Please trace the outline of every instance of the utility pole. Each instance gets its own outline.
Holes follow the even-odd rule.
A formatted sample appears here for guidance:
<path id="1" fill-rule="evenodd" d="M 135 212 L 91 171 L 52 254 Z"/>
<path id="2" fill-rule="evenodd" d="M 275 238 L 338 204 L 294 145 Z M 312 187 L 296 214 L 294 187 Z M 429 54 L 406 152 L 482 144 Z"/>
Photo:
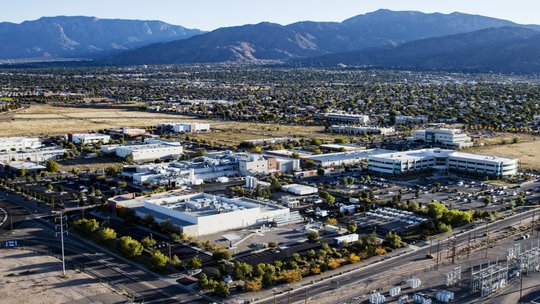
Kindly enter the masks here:
<path id="1" fill-rule="evenodd" d="M 12 212 L 12 208 L 9 209 L 10 226 L 10 230 L 13 231 L 13 221 Z"/>
<path id="2" fill-rule="evenodd" d="M 304 304 L 307 304 L 307 288 L 305 288 L 304 291 L 305 299 Z"/>
<path id="3" fill-rule="evenodd" d="M 56 232 L 55 235 L 57 238 L 59 234 L 60 235 L 61 241 L 62 261 L 62 265 L 63 275 L 64 279 L 66 276 L 65 264 L 64 243 L 64 232 L 66 235 L 69 233 L 64 231 L 64 225 L 68 225 L 63 223 L 65 218 L 67 221 L 67 217 L 64 214 L 60 212 L 58 216 L 58 217 L 55 218 L 55 221 L 59 220 L 61 224 L 56 224 L 55 226 L 55 230 L 60 229 L 60 232 Z"/>
<path id="4" fill-rule="evenodd" d="M 487 237 L 486 242 L 485 258 L 487 259 L 488 255 L 489 239 L 488 223 L 486 221 L 485 231 L 487 232 L 485 232 Z"/>
<path id="5" fill-rule="evenodd" d="M 440 245 L 440 239 L 438 240 L 437 251 L 437 262 L 436 266 L 438 270 L 439 263 L 439 259 Z"/>
<path id="6" fill-rule="evenodd" d="M 453 240 L 452 256 L 452 264 L 455 264 L 456 247 L 456 239 L 455 234 Z"/>
<path id="7" fill-rule="evenodd" d="M 520 276 L 520 289 L 519 300 L 519 304 L 522 304 L 522 297 L 523 281 L 523 274 L 521 270 L 521 268 L 519 272 Z"/>
<path id="8" fill-rule="evenodd" d="M 532 220 L 531 225 L 531 236 L 534 236 L 535 220 L 535 214 L 536 210 L 533 210 Z"/>
<path id="9" fill-rule="evenodd" d="M 433 238 L 431 238 L 430 243 L 429 255 L 431 256 L 432 254 L 432 248 Z"/>
<path id="10" fill-rule="evenodd" d="M 170 242 L 166 243 L 168 244 L 168 249 L 169 261 L 173 260 L 172 259 L 172 253 L 171 246 Z"/>
<path id="11" fill-rule="evenodd" d="M 469 232 L 468 239 L 468 243 L 467 258 L 468 259 L 470 258 L 471 244 L 471 232 Z"/>

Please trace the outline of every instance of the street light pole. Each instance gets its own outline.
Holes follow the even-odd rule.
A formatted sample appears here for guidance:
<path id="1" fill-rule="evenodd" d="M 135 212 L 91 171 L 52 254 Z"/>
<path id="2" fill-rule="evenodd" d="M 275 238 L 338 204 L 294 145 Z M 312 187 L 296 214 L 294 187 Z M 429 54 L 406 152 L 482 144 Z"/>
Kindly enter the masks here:
<path id="1" fill-rule="evenodd" d="M 63 213 L 59 213 L 59 216 L 54 220 L 60 220 L 60 224 L 55 225 L 55 230 L 59 228 L 60 232 L 55 232 L 55 234 L 57 238 L 59 234 L 60 235 L 61 241 L 62 263 L 63 276 L 65 279 L 66 275 L 65 264 L 64 242 L 64 218 L 68 219 L 67 218 Z M 67 230 L 65 233 L 68 234 Z"/>

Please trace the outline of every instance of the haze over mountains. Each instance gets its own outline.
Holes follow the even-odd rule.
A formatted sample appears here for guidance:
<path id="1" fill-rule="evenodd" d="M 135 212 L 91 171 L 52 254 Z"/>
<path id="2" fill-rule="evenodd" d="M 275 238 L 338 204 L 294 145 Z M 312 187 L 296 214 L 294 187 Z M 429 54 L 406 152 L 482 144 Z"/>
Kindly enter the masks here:
<path id="1" fill-rule="evenodd" d="M 69 17 L 47 18 L 19 25 L 0 23 L 0 38 L 4 43 L 0 47 L 0 58 L 20 58 L 42 56 L 95 57 L 98 64 L 130 65 L 145 64 L 176 64 L 230 62 L 254 62 L 266 60 L 281 61 L 297 65 L 334 66 L 338 64 L 406 68 L 514 72 L 540 72 L 540 25 L 521 25 L 508 21 L 488 17 L 458 13 L 448 14 L 379 10 L 374 12 L 356 16 L 341 22 L 317 22 L 307 21 L 284 25 L 265 22 L 257 24 L 222 28 L 206 33 L 156 21 L 101 20 L 88 17 Z"/>
<path id="2" fill-rule="evenodd" d="M 153 43 L 184 39 L 204 32 L 185 28 L 181 26 L 172 25 L 159 21 L 118 20 L 79 16 L 71 17 L 60 16 L 58 17 L 45 17 L 32 21 L 28 21 L 18 24 L 4 22 L 0 24 L 0 59 L 16 59 L 41 57 L 45 58 L 64 57 L 88 57 L 110 55 L 114 53 L 133 49 Z"/>

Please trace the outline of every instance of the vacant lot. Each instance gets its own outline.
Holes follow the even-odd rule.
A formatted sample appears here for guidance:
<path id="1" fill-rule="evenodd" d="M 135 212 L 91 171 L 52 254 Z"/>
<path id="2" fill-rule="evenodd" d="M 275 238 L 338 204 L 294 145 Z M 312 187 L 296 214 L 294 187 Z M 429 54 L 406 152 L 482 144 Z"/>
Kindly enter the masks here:
<path id="1" fill-rule="evenodd" d="M 33 253 L 29 251 L 17 250 L 0 250 L 0 287 L 1 303 L 24 303 L 28 304 L 49 303 L 125 303 L 127 299 L 102 284 L 95 283 L 93 279 L 82 273 L 77 273 L 73 271 L 67 271 L 68 279 L 61 278 L 61 262 L 51 257 Z"/>
<path id="2" fill-rule="evenodd" d="M 79 107 L 44 105 L 34 105 L 13 115 L 0 117 L 0 136 L 39 135 L 49 135 L 64 134 L 70 132 L 80 132 L 127 126 L 136 127 L 154 126 L 160 122 L 185 121 L 204 121 L 188 116 L 138 111 L 138 105 L 129 106 L 123 105 L 108 105 L 104 107 Z M 337 137 L 344 137 L 323 133 L 324 127 L 314 127 L 253 123 L 213 121 L 205 121 L 212 123 L 213 132 L 193 135 L 193 137 L 228 145 L 238 145 L 242 140 L 275 137 L 293 136 L 303 138 L 310 138 L 314 137 L 331 140 Z"/>
<path id="3" fill-rule="evenodd" d="M 153 126 L 160 122 L 165 122 L 185 120 L 192 120 L 191 117 L 170 114 L 152 113 L 137 110 L 136 104 L 129 108 L 112 105 L 105 108 L 73 107 L 45 105 L 32 105 L 30 108 L 20 111 L 13 115 L 2 117 L 0 121 L 0 136 L 35 135 L 40 135 L 63 134 L 70 132 L 79 132 L 110 128 L 129 126 L 138 127 Z"/>
<path id="4" fill-rule="evenodd" d="M 521 142 L 516 144 L 496 145 L 483 147 L 479 147 L 466 150 L 469 152 L 498 156 L 502 157 L 519 158 L 520 167 L 524 169 L 536 170 L 540 170 L 540 138 L 533 138 L 535 139 L 527 142 Z"/>

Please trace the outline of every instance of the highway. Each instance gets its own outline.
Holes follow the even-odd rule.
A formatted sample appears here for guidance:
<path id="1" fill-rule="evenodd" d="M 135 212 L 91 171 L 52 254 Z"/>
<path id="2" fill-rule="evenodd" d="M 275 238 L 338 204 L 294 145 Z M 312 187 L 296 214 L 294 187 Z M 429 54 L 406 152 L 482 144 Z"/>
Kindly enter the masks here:
<path id="1" fill-rule="evenodd" d="M 390 271 L 398 266 L 425 259 L 426 254 L 429 253 L 429 244 L 425 244 L 414 251 L 392 258 L 376 263 L 365 266 L 344 274 L 335 276 L 333 278 L 314 283 L 295 287 L 289 292 L 285 292 L 278 294 L 269 296 L 253 303 L 288 303 L 303 302 L 311 297 L 320 295 L 325 292 L 330 292 L 338 287 L 342 287 L 348 285 L 357 284 L 362 281 L 367 280 L 371 277 L 381 273 Z M 540 210 L 533 209 L 498 221 L 487 225 L 487 229 L 490 234 L 494 232 L 505 228 L 509 226 L 518 226 L 520 221 L 524 221 L 532 217 L 534 211 L 536 211 L 536 220 L 540 214 Z M 469 232 L 456 234 L 456 245 L 464 245 L 468 242 Z M 469 231 L 474 235 L 475 233 L 480 236 L 485 232 L 486 227 L 483 225 Z M 447 238 L 441 238 L 441 249 L 444 248 L 449 240 L 450 234 Z M 434 244 L 432 252 L 436 253 L 436 247 Z"/>
<path id="2" fill-rule="evenodd" d="M 64 236 L 66 263 L 68 269 L 78 268 L 87 272 L 101 281 L 126 291 L 134 296 L 136 302 L 153 303 L 207 303 L 212 302 L 189 292 L 173 278 L 164 278 L 157 275 L 136 264 L 130 262 L 123 258 L 73 234 Z M 0 190 L 0 208 L 5 210 L 11 208 L 18 211 L 18 218 L 28 218 L 30 221 L 18 221 L 18 226 L 42 228 L 41 230 L 18 238 L 20 244 L 30 249 L 60 257 L 61 252 L 59 239 L 55 238 L 55 227 L 51 222 L 44 218 L 33 216 L 26 209 L 18 208 L 14 204 L 23 206 L 26 202 L 20 197 L 13 194 L 8 195 Z M 2 239 L 13 239 L 12 235 L 6 234 L 6 222 L 2 226 L 3 230 Z M 59 263 L 59 272 L 62 267 Z"/>

